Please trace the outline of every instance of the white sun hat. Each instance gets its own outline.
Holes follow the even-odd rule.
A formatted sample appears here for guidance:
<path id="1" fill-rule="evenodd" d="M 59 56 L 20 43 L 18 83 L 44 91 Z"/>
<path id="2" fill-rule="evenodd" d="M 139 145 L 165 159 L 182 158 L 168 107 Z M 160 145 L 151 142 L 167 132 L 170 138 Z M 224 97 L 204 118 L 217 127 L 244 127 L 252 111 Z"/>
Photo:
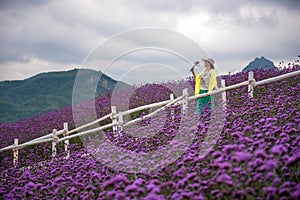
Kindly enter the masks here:
<path id="1" fill-rule="evenodd" d="M 202 58 L 202 59 L 204 62 L 207 61 L 213 65 L 213 67 L 215 62 L 214 59 L 210 58 Z"/>

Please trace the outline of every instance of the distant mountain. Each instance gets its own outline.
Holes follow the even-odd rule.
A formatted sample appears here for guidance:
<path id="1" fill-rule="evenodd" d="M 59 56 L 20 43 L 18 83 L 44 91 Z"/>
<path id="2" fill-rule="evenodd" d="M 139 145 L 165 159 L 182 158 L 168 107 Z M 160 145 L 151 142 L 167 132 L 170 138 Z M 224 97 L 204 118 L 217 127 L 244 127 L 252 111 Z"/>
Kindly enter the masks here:
<path id="1" fill-rule="evenodd" d="M 273 62 L 263 57 L 259 58 L 254 58 L 256 59 L 252 61 L 241 71 L 244 72 L 252 71 L 252 70 L 260 68 L 268 70 L 271 69 L 275 70 L 279 70 L 274 64 Z"/>
<path id="2" fill-rule="evenodd" d="M 6 81 L 0 82 L 0 122 L 14 122 L 35 115 L 39 113 L 58 109 L 64 106 L 72 105 L 73 86 L 79 69 L 69 70 L 71 71 L 54 72 L 42 73 L 27 79 L 19 81 Z M 76 79 L 77 87 L 81 88 L 80 98 L 81 102 L 90 98 L 87 94 L 91 94 L 91 84 L 97 84 L 96 96 L 112 90 L 116 87 L 128 87 L 129 85 L 123 82 L 119 82 L 100 72 L 94 70 L 84 69 L 80 69 L 80 77 Z"/>

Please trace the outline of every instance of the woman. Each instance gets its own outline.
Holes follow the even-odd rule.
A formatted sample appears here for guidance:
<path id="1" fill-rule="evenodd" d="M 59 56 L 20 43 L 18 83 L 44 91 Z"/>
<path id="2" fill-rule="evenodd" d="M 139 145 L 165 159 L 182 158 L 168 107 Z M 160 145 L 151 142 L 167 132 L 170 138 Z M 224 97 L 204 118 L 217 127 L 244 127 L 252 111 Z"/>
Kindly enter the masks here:
<path id="1" fill-rule="evenodd" d="M 198 75 L 195 74 L 194 67 L 200 63 L 197 60 L 191 69 L 190 71 L 191 71 L 194 77 L 195 81 L 195 95 L 199 94 L 203 94 L 209 92 L 210 92 L 216 87 L 217 87 L 216 73 L 214 67 L 214 61 L 212 58 L 202 59 L 204 61 L 205 69 L 201 71 Z M 196 109 L 197 114 L 201 116 L 202 109 L 207 106 L 211 109 L 213 105 L 213 97 L 211 96 L 205 96 L 207 97 L 202 97 L 197 100 L 197 104 Z"/>

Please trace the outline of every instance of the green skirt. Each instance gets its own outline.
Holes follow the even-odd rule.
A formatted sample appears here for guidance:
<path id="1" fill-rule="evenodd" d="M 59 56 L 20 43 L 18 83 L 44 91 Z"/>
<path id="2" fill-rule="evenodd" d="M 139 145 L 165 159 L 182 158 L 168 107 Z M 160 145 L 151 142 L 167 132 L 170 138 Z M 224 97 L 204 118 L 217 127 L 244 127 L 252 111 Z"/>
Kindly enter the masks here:
<path id="1" fill-rule="evenodd" d="M 206 108 L 211 109 L 212 109 L 213 105 L 213 96 L 205 96 L 207 97 L 202 97 L 198 99 L 197 100 L 196 109 L 196 113 L 199 115 L 201 115 L 202 110 L 206 107 Z M 208 92 L 208 90 L 201 90 L 200 88 L 200 93 L 198 94 L 203 94 Z"/>

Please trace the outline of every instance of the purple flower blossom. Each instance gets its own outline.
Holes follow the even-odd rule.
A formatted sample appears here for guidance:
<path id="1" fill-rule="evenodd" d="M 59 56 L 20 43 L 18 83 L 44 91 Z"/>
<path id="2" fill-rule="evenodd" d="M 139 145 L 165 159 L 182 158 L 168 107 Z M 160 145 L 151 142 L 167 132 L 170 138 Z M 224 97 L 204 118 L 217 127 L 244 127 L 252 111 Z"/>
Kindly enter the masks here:
<path id="1" fill-rule="evenodd" d="M 230 169 L 232 167 L 231 163 L 227 162 L 222 162 L 224 163 L 218 163 L 217 166 L 221 169 Z"/>
<path id="2" fill-rule="evenodd" d="M 271 153 L 276 154 L 286 153 L 287 151 L 286 147 L 280 144 L 278 145 L 276 145 L 272 147 L 271 152 Z"/>
<path id="3" fill-rule="evenodd" d="M 266 176 L 265 177 L 266 180 L 270 180 L 274 177 L 274 173 L 272 172 L 268 172 Z"/>
<path id="4" fill-rule="evenodd" d="M 213 158 L 216 158 L 222 155 L 223 154 L 219 151 L 215 151 L 212 155 Z"/>
<path id="5" fill-rule="evenodd" d="M 70 190 L 67 192 L 71 194 L 76 192 L 77 191 L 76 187 L 72 186 Z"/>
<path id="6" fill-rule="evenodd" d="M 163 195 L 159 195 L 155 193 L 150 193 L 145 197 L 142 199 L 147 200 L 155 200 L 164 199 L 164 196 Z"/>
<path id="7" fill-rule="evenodd" d="M 222 150 L 222 152 L 228 153 L 236 148 L 236 146 L 234 145 L 225 145 Z"/>
<path id="8" fill-rule="evenodd" d="M 297 184 L 294 188 L 292 192 L 291 197 L 294 199 L 299 199 L 300 197 L 300 184 Z"/>
<path id="9" fill-rule="evenodd" d="M 116 184 L 119 184 L 126 181 L 127 180 L 126 176 L 125 176 L 121 174 L 119 175 L 118 175 L 112 178 L 104 183 L 103 184 L 103 188 L 107 188 Z"/>
<path id="10" fill-rule="evenodd" d="M 65 179 L 62 177 L 56 177 L 54 180 L 55 183 L 59 183 L 64 181 Z"/>
<path id="11" fill-rule="evenodd" d="M 202 169 L 201 174 L 205 176 L 209 175 L 211 172 L 211 170 L 207 168 L 203 168 L 205 169 Z"/>
<path id="12" fill-rule="evenodd" d="M 267 169 L 268 170 L 272 170 L 276 168 L 277 166 L 277 161 L 275 160 L 268 160 L 265 165 Z"/>
<path id="13" fill-rule="evenodd" d="M 250 187 L 246 187 L 246 191 L 248 194 L 255 195 L 256 193 L 254 189 Z"/>
<path id="14" fill-rule="evenodd" d="M 147 190 L 150 191 L 155 192 L 155 193 L 159 192 L 159 188 L 154 184 L 153 183 L 149 183 L 147 186 Z"/>
<path id="15" fill-rule="evenodd" d="M 300 159 L 300 153 L 299 150 L 296 154 L 289 158 L 288 159 L 286 163 L 287 166 L 292 165 L 298 163 L 299 163 Z"/>
<path id="16" fill-rule="evenodd" d="M 36 184 L 32 182 L 30 182 L 25 186 L 25 190 L 32 190 L 36 189 Z"/>
<path id="17" fill-rule="evenodd" d="M 246 161 L 250 160 L 251 156 L 251 154 L 247 152 L 235 152 L 235 160 L 237 160 L 237 161 L 242 163 Z"/>
<path id="18" fill-rule="evenodd" d="M 278 177 L 273 180 L 273 185 L 276 185 L 280 183 L 281 182 L 280 177 L 279 179 Z"/>
<path id="19" fill-rule="evenodd" d="M 263 191 L 266 195 L 268 200 L 269 199 L 274 198 L 275 197 L 277 192 L 277 188 L 272 186 L 267 187 L 263 188 Z"/>
<path id="20" fill-rule="evenodd" d="M 234 192 L 233 197 L 239 199 L 244 199 L 246 196 L 246 191 L 242 190 L 237 190 L 239 191 Z"/>
<path id="21" fill-rule="evenodd" d="M 245 126 L 243 130 L 245 131 L 243 132 L 248 132 L 252 130 L 252 126 Z"/>
<path id="22" fill-rule="evenodd" d="M 230 176 L 227 174 L 222 174 L 217 178 L 217 182 L 220 183 L 225 183 L 229 185 L 233 185 L 233 182 L 231 176 Z"/>
<path id="23" fill-rule="evenodd" d="M 281 187 L 279 190 L 279 195 L 282 196 L 289 195 L 290 193 L 290 188 L 285 187 Z"/>
<path id="24" fill-rule="evenodd" d="M 173 173 L 173 177 L 177 177 L 181 178 L 184 177 L 185 172 L 185 168 L 183 165 L 182 167 Z"/>
<path id="25" fill-rule="evenodd" d="M 239 173 L 244 170 L 240 167 L 236 167 L 232 169 L 232 172 L 235 173 Z"/>
<path id="26" fill-rule="evenodd" d="M 137 190 L 137 186 L 134 184 L 130 185 L 129 185 L 125 188 L 125 192 L 128 193 L 132 191 L 133 191 Z"/>
<path id="27" fill-rule="evenodd" d="M 182 199 L 180 195 L 176 192 L 171 196 L 171 199 Z"/>
<path id="28" fill-rule="evenodd" d="M 192 199 L 193 195 L 193 192 L 182 192 L 181 195 L 183 198 Z"/>
<path id="29" fill-rule="evenodd" d="M 124 193 L 120 193 L 120 192 L 116 194 L 115 197 L 116 200 L 120 200 L 125 199 L 126 195 Z"/>
<path id="30" fill-rule="evenodd" d="M 253 179 L 254 181 L 258 181 L 260 179 L 262 179 L 260 178 L 264 175 L 262 173 L 258 173 L 254 175 Z"/>
<path id="31" fill-rule="evenodd" d="M 268 156 L 267 155 L 264 149 L 257 149 L 256 151 L 255 149 L 254 156 L 256 157 L 260 157 L 264 158 Z"/>

